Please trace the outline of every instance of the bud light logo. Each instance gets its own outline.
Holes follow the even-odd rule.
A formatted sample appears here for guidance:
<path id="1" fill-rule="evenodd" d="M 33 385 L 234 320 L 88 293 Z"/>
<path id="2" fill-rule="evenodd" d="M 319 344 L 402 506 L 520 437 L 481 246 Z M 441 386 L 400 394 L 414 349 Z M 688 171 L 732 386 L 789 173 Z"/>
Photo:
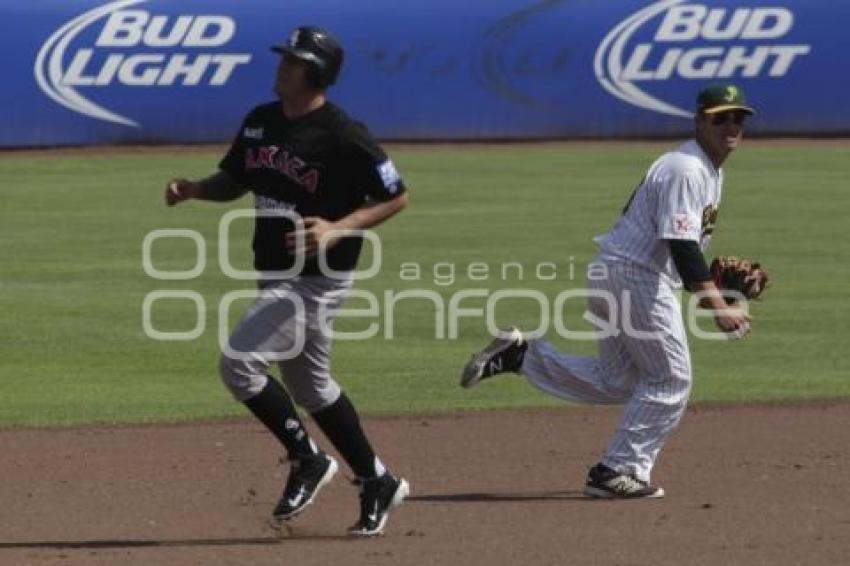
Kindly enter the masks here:
<path id="1" fill-rule="evenodd" d="M 678 0 L 661 0 L 633 14 L 614 27 L 601 42 L 595 54 L 594 65 L 597 80 L 609 93 L 635 106 L 674 116 L 691 117 L 691 112 L 651 94 L 646 90 L 662 90 L 665 82 L 680 79 L 706 82 L 767 77 L 777 79 L 786 76 L 811 49 L 811 45 L 788 42 L 787 37 L 794 28 L 794 13 L 785 7 L 743 7 L 736 1 L 730 9 Z"/>
<path id="2" fill-rule="evenodd" d="M 47 39 L 38 53 L 34 68 L 35 78 L 42 91 L 56 102 L 74 111 L 92 118 L 133 127 L 141 127 L 136 121 L 99 105 L 81 94 L 79 89 L 105 89 L 118 86 L 134 88 L 194 87 L 201 86 L 218 87 L 227 84 L 239 66 L 246 65 L 251 59 L 250 53 L 229 53 L 222 51 L 236 34 L 236 22 L 228 16 L 212 14 L 160 14 L 138 8 L 149 0 L 117 0 L 91 10 L 64 24 Z"/>

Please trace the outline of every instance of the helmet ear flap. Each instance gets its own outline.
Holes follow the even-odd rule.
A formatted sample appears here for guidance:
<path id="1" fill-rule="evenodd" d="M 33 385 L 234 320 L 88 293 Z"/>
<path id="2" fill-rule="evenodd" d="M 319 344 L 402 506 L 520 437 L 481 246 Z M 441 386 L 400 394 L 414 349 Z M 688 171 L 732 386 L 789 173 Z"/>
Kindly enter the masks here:
<path id="1" fill-rule="evenodd" d="M 315 64 L 307 64 L 305 71 L 305 76 L 310 85 L 316 88 L 323 88 L 327 86 L 324 74 L 320 68 Z"/>

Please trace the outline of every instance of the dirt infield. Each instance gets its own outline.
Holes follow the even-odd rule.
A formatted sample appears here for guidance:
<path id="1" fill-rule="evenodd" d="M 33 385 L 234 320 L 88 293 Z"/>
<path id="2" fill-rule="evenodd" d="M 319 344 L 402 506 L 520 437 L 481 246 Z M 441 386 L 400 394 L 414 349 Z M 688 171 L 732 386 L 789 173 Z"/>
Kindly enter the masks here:
<path id="1" fill-rule="evenodd" d="M 357 513 L 355 490 L 339 475 L 311 508 L 279 536 L 264 524 L 285 478 L 277 446 L 259 426 L 247 421 L 196 425 L 0 431 L 2 447 L 0 506 L 0 564 L 239 564 L 356 565 L 434 564 L 775 565 L 850 564 L 850 403 L 821 405 L 692 409 L 662 457 L 653 479 L 667 488 L 666 500 L 600 503 L 580 496 L 585 467 L 594 462 L 616 423 L 617 411 L 592 409 L 498 412 L 367 420 L 367 426 L 385 459 L 412 482 L 413 498 L 392 517 L 385 537 L 373 540 L 352 540 L 342 535 Z"/>

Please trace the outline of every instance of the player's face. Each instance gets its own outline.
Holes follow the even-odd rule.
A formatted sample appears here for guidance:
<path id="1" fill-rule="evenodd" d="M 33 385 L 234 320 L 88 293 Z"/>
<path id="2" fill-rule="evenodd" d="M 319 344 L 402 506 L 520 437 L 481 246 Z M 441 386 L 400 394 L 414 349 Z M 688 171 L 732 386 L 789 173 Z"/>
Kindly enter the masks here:
<path id="1" fill-rule="evenodd" d="M 725 155 L 737 148 L 743 134 L 743 126 L 747 116 L 745 112 L 736 110 L 699 116 L 697 126 L 702 143 L 710 148 L 711 152 L 717 155 Z"/>
<path id="2" fill-rule="evenodd" d="M 307 64 L 296 56 L 289 54 L 283 54 L 278 65 L 274 91 L 279 97 L 284 98 L 291 97 L 300 94 L 308 85 L 305 74 Z"/>
<path id="3" fill-rule="evenodd" d="M 729 111 L 715 114 L 711 116 L 711 124 L 719 137 L 730 151 L 735 149 L 742 138 L 743 130 L 743 125 L 748 115 L 742 111 Z"/>

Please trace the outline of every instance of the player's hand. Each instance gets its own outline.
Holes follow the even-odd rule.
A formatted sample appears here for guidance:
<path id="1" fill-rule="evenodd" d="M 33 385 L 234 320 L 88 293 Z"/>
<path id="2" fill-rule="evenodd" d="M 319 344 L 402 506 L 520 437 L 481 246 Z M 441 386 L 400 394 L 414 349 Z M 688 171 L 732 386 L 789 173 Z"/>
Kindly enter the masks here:
<path id="1" fill-rule="evenodd" d="M 296 246 L 299 235 L 303 235 L 303 249 L 301 250 L 308 257 L 315 256 L 318 252 L 321 244 L 325 249 L 329 249 L 338 243 L 343 235 L 335 223 L 331 222 L 319 217 L 305 217 L 303 220 L 303 230 L 299 232 L 291 232 L 286 235 L 286 244 L 287 250 L 291 253 L 296 253 Z"/>
<path id="2" fill-rule="evenodd" d="M 715 321 L 719 329 L 725 333 L 732 339 L 743 338 L 749 331 L 752 318 L 738 307 L 730 306 L 723 309 L 719 309 L 715 311 Z"/>
<path id="3" fill-rule="evenodd" d="M 201 189 L 198 183 L 185 179 L 173 179 L 167 183 L 165 191 L 165 201 L 168 206 L 172 206 L 180 202 L 193 198 L 197 198 L 201 194 Z"/>

